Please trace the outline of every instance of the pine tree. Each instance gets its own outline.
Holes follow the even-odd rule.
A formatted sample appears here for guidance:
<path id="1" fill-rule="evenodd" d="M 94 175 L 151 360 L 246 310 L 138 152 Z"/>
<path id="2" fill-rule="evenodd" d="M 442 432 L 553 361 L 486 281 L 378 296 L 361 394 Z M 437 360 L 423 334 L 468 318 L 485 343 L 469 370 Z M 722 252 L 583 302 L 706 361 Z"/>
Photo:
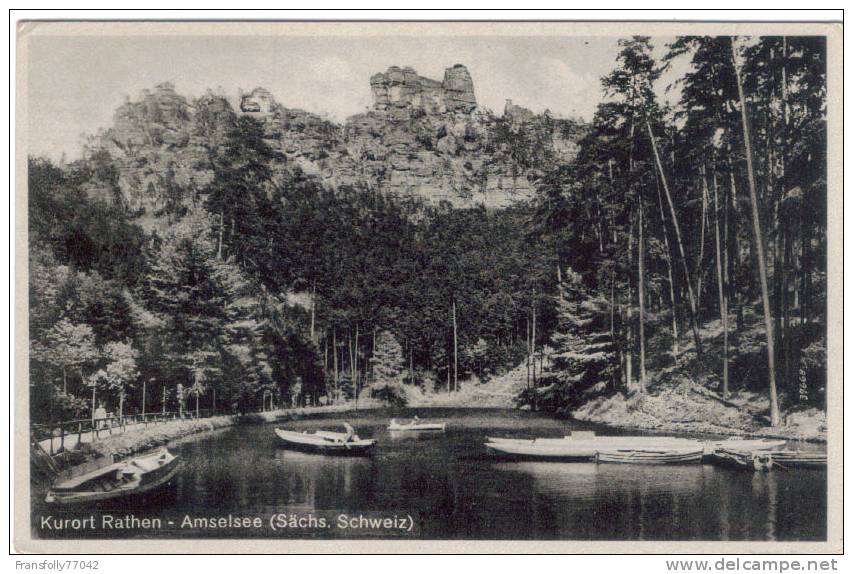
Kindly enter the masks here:
<path id="1" fill-rule="evenodd" d="M 404 405 L 406 401 L 406 392 L 403 386 L 402 380 L 405 367 L 402 354 L 402 348 L 393 334 L 388 331 L 381 331 L 377 336 L 376 348 L 373 356 L 370 360 L 372 372 L 372 381 L 368 388 L 372 396 L 381 399 L 390 404 Z"/>
<path id="2" fill-rule="evenodd" d="M 614 345 L 609 329 L 609 302 L 604 298 L 592 295 L 582 283 L 580 276 L 569 268 L 563 278 L 563 295 L 558 304 L 558 324 L 551 341 L 553 349 L 550 368 L 543 376 L 544 387 L 538 391 L 537 404 L 555 411 L 564 411 L 578 404 L 590 395 L 603 393 L 609 388 L 616 375 L 615 370 L 617 364 Z"/>

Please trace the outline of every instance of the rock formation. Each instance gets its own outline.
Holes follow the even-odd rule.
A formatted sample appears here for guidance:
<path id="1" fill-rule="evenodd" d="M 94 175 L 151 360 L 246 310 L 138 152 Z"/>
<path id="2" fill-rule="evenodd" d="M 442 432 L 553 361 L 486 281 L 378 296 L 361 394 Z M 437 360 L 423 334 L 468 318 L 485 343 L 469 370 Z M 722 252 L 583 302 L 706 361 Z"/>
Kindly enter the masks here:
<path id="1" fill-rule="evenodd" d="M 248 94 L 241 94 L 240 99 L 240 108 L 243 113 L 271 114 L 275 105 L 275 101 L 271 93 L 264 88 L 258 87 L 253 90 Z"/>
<path id="2" fill-rule="evenodd" d="M 460 111 L 469 113 L 477 106 L 474 91 L 473 82 L 467 68 L 461 64 L 457 64 L 445 70 L 444 78 L 442 84 L 444 95 L 445 106 L 448 111 Z"/>
<path id="3" fill-rule="evenodd" d="M 442 82 L 418 75 L 413 68 L 392 66 L 384 73 L 377 73 L 369 79 L 374 99 L 374 109 L 380 111 L 398 108 L 410 108 L 433 114 L 449 112 L 457 112 L 469 113 L 476 108 L 476 101 L 472 79 L 466 67 L 459 64 L 445 70 L 444 78 Z"/>
<path id="4" fill-rule="evenodd" d="M 259 87 L 230 99 L 210 92 L 191 102 L 176 93 L 172 84 L 161 84 L 117 109 L 112 127 L 104 132 L 101 145 L 121 164 L 119 184 L 129 206 L 152 216 L 176 200 L 176 189 L 204 189 L 212 177 L 209 150 L 221 148 L 240 113 L 254 118 L 263 124 L 267 141 L 285 160 L 277 169 L 298 169 L 333 188 L 349 185 L 364 185 L 395 196 L 416 198 L 434 204 L 446 201 L 461 208 L 479 205 L 498 209 L 530 197 L 534 192 L 534 181 L 558 164 L 569 162 L 577 152 L 577 144 L 585 129 L 580 123 L 533 112 L 508 101 L 502 117 L 477 106 L 472 79 L 464 66 L 456 65 L 447 69 L 441 82 L 420 76 L 412 68 L 394 66 L 369 78 L 375 108 L 337 123 L 312 113 L 282 106 L 267 89 Z"/>

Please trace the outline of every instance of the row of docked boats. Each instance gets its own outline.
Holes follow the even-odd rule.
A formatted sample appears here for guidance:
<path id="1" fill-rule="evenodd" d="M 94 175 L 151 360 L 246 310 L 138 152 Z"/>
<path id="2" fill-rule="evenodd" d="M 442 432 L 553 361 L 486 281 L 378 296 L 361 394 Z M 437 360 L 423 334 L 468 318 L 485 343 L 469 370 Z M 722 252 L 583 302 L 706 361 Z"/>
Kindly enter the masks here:
<path id="1" fill-rule="evenodd" d="M 488 451 L 503 458 L 517 459 L 659 465 L 699 463 L 706 459 L 724 466 L 752 470 L 769 470 L 773 468 L 826 468 L 826 453 L 814 451 L 784 450 L 785 441 L 779 440 L 734 438 L 706 441 L 675 437 L 659 436 L 597 436 L 594 432 L 578 431 L 560 438 L 523 439 L 488 437 L 485 447 Z"/>

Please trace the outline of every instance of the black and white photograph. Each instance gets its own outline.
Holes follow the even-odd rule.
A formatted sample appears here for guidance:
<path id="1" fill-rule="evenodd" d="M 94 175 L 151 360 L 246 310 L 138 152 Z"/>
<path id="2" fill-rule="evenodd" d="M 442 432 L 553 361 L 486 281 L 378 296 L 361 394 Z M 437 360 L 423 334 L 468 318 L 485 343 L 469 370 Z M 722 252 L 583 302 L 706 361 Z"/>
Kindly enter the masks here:
<path id="1" fill-rule="evenodd" d="M 15 398 L 17 525 L 19 548 L 214 552 L 315 543 L 385 543 L 526 542 L 579 553 L 609 542 L 643 553 L 643 544 L 710 543 L 717 553 L 737 543 L 762 543 L 769 552 L 841 548 L 841 298 L 840 24 L 708 24 L 473 22 L 64 22 L 22 22 L 18 28 L 17 116 L 19 309 Z"/>

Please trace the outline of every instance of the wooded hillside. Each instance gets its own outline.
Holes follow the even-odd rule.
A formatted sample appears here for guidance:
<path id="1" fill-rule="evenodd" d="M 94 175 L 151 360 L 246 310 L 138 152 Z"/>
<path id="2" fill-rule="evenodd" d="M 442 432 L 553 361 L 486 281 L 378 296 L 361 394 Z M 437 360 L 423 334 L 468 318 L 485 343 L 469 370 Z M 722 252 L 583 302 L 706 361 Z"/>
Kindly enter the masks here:
<path id="1" fill-rule="evenodd" d="M 340 142 L 351 131 L 296 116 L 273 120 L 242 112 L 213 92 L 191 101 L 171 90 L 149 93 L 117 109 L 113 124 L 90 138 L 82 159 L 60 165 L 32 156 L 29 161 L 31 411 L 34 422 L 85 417 L 100 400 L 113 412 L 135 412 L 150 411 L 196 407 L 246 411 L 271 401 L 278 405 L 348 398 L 362 392 L 416 384 L 428 391 L 453 392 L 465 380 L 483 381 L 527 361 L 530 383 L 520 403 L 565 413 L 598 396 L 650 393 L 672 381 L 671 368 L 723 399 L 745 388 L 767 396 L 770 423 L 801 405 L 823 406 L 826 371 L 826 47 L 823 37 L 681 37 L 667 47 L 663 60 L 654 59 L 651 38 L 623 39 L 613 71 L 602 79 L 603 102 L 590 123 L 489 116 L 488 135 L 450 149 L 409 130 L 435 127 L 435 117 L 373 127 L 394 138 L 374 138 L 362 178 L 331 178 L 321 172 L 345 165 L 350 175 L 360 166 Z M 465 159 L 476 151 L 483 173 L 498 170 L 523 179 L 535 192 L 503 208 L 460 207 L 383 189 L 376 153 L 399 145 L 401 132 L 419 151 L 466 170 Z M 662 76 L 673 59 L 688 59 L 690 71 L 675 82 L 681 99 L 670 109 L 660 99 Z M 554 153 L 555 130 L 578 144 L 571 154 Z M 324 165 L 320 174 L 305 168 L 308 155 Z M 369 113 L 371 125 L 392 120 Z"/>

